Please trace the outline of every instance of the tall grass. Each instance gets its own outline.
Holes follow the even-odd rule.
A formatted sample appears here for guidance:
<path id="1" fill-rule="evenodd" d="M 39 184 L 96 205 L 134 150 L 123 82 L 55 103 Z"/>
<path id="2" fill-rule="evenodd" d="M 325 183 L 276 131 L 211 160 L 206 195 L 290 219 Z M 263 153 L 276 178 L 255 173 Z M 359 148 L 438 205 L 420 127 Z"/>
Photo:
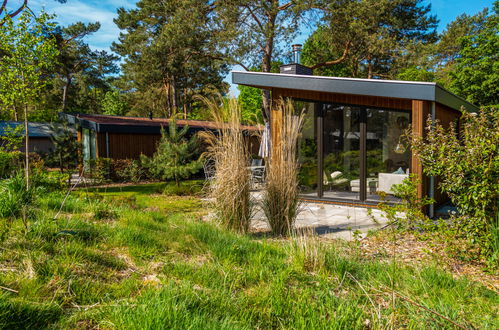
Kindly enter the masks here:
<path id="1" fill-rule="evenodd" d="M 252 213 L 252 203 L 250 199 L 250 175 L 248 167 L 249 155 L 241 127 L 241 110 L 236 100 L 232 99 L 226 102 L 203 98 L 209 108 L 215 122 L 222 127 L 216 134 L 212 132 L 202 132 L 201 137 L 210 143 L 206 155 L 214 161 L 216 171 L 215 178 L 209 187 L 209 194 L 213 201 L 215 216 L 228 229 L 244 233 L 249 231 Z"/>
<path id="2" fill-rule="evenodd" d="M 294 225 L 299 209 L 299 194 L 298 179 L 299 165 L 297 154 L 298 140 L 303 123 L 303 114 L 296 115 L 291 101 L 281 101 L 279 107 L 282 117 L 282 123 L 279 132 L 274 132 L 273 137 L 273 145 L 271 154 L 266 164 L 266 170 L 267 174 L 265 187 L 262 200 L 262 207 L 272 231 L 276 235 L 289 235 Z"/>

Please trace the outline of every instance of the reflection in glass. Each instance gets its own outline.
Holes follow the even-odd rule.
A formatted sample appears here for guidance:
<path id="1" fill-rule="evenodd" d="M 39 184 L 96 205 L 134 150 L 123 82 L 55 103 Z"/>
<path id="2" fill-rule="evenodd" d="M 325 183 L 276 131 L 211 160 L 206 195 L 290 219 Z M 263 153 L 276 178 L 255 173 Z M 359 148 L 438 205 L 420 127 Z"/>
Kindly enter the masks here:
<path id="1" fill-rule="evenodd" d="M 317 152 L 316 124 L 315 117 L 315 103 L 309 102 L 295 101 L 295 109 L 298 115 L 303 111 L 304 115 L 304 121 L 301 135 L 299 143 L 300 144 L 299 151 L 300 168 L 299 175 L 299 181 L 301 192 L 304 194 L 310 194 L 313 196 L 317 196 L 316 192 L 318 187 L 317 182 L 318 155 Z"/>
<path id="2" fill-rule="evenodd" d="M 386 194 L 388 200 L 394 200 L 393 193 L 393 185 L 402 183 L 403 180 L 408 177 L 410 160 L 410 151 L 403 137 L 404 132 L 408 127 L 410 120 L 409 113 L 407 112 L 367 108 L 367 134 L 366 138 L 367 160 L 367 179 L 369 187 L 367 191 L 367 200 L 379 200 L 379 194 Z"/>
<path id="3" fill-rule="evenodd" d="M 360 129 L 360 108 L 353 106 L 323 104 L 322 114 L 323 116 L 323 197 L 330 198 L 355 199 L 359 199 L 360 187 Z"/>

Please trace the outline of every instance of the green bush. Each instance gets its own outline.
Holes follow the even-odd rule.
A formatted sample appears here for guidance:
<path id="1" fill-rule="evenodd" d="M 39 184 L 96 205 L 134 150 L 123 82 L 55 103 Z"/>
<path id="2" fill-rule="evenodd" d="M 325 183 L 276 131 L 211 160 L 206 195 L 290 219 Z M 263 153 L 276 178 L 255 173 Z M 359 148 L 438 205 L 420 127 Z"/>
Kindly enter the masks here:
<path id="1" fill-rule="evenodd" d="M 175 118 L 171 118 L 169 124 L 168 131 L 161 129 L 161 138 L 158 144 L 157 150 L 151 158 L 144 156 L 141 157 L 141 161 L 148 167 L 152 176 L 157 179 L 164 180 L 173 180 L 178 187 L 181 180 L 190 178 L 202 168 L 202 161 L 199 155 L 199 142 L 196 135 L 188 136 L 189 127 L 186 125 L 181 128 L 177 129 Z"/>
<path id="2" fill-rule="evenodd" d="M 458 209 L 460 217 L 451 222 L 455 229 L 454 235 L 468 238 L 471 243 L 479 246 L 482 254 L 488 256 L 499 253 L 494 250 L 494 235 L 497 231 L 495 220 L 499 212 L 499 110 L 493 108 L 483 109 L 477 114 L 464 111 L 459 123 L 459 131 L 457 135 L 457 126 L 452 122 L 449 128 L 444 128 L 438 121 L 434 122 L 428 118 L 425 138 L 417 136 L 413 137 L 412 149 L 421 160 L 426 175 L 440 177 L 439 189 L 448 194 L 454 204 Z"/>
<path id="3" fill-rule="evenodd" d="M 8 152 L 0 150 L 0 179 L 9 177 L 22 166 L 22 154 L 19 152 Z"/>
<path id="4" fill-rule="evenodd" d="M 85 165 L 85 175 L 91 178 L 97 183 L 109 183 L 112 179 L 111 175 L 112 171 L 111 163 L 112 165 L 112 159 L 106 158 L 98 158 L 87 161 Z"/>

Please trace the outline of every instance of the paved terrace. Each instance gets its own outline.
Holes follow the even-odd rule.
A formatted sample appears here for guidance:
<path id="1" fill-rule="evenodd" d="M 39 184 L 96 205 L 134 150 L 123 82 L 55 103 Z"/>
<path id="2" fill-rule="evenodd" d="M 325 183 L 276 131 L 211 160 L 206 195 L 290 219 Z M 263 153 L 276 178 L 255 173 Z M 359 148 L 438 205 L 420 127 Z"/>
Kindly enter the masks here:
<path id="1" fill-rule="evenodd" d="M 318 203 L 304 202 L 301 207 L 301 211 L 298 216 L 296 223 L 296 228 L 311 228 L 319 235 L 331 238 L 340 238 L 348 240 L 353 239 L 355 231 L 359 231 L 361 236 L 365 236 L 369 230 L 374 230 L 379 229 L 386 225 L 387 221 L 378 209 L 371 209 L 372 216 L 368 215 L 368 208 L 342 206 L 323 203 Z M 270 230 L 262 210 L 258 208 L 255 213 L 252 225 L 253 229 L 257 231 L 266 231 Z M 256 200 L 260 198 L 260 193 L 254 191 L 253 196 Z M 377 222 L 372 219 L 373 215 Z"/>

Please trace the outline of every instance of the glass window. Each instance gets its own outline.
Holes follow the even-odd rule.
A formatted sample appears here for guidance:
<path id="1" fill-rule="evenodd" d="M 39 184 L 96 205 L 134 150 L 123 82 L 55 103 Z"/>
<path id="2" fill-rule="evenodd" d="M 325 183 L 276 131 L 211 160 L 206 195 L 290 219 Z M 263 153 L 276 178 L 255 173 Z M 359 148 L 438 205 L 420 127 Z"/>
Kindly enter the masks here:
<path id="1" fill-rule="evenodd" d="M 323 124 L 323 197 L 330 198 L 353 199 L 359 199 L 360 187 L 360 118 L 360 107 L 342 105 L 324 104 L 322 105 Z"/>
<path id="2" fill-rule="evenodd" d="M 380 193 L 385 194 L 388 200 L 394 200 L 392 185 L 399 184 L 409 175 L 410 158 L 411 154 L 406 141 L 403 136 L 410 123 L 410 116 L 409 112 L 396 111 L 381 109 L 371 109 L 366 109 L 367 123 L 366 145 L 367 177 L 367 200 L 379 200 Z"/>
<path id="3" fill-rule="evenodd" d="M 299 155 L 300 165 L 299 180 L 301 192 L 308 195 L 317 196 L 317 182 L 318 160 L 317 148 L 316 127 L 315 102 L 294 101 L 294 106 L 297 114 L 304 113 L 304 121 L 299 143 Z"/>

